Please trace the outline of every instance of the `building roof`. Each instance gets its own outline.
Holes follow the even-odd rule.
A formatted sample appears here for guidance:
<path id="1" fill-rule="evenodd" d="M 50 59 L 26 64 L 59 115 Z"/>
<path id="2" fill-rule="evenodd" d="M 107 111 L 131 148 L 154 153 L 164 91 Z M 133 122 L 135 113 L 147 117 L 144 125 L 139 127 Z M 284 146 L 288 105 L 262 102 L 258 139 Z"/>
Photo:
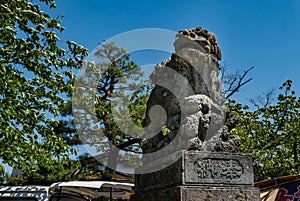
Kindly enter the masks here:
<path id="1" fill-rule="evenodd" d="M 134 184 L 130 183 L 113 182 L 107 181 L 71 181 L 69 182 L 60 182 L 52 184 L 49 189 L 51 194 L 59 194 L 60 189 L 64 194 L 75 195 L 79 195 L 91 198 L 95 198 L 103 196 L 105 197 L 122 198 L 129 199 L 131 194 L 133 194 L 133 190 Z"/>

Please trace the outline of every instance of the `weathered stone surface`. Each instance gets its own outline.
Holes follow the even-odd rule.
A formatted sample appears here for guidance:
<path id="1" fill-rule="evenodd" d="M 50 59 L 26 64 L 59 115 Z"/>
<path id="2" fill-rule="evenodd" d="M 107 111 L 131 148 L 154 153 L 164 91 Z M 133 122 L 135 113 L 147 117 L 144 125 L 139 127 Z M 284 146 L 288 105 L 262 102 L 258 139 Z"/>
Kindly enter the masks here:
<path id="1" fill-rule="evenodd" d="M 180 189 L 181 197 L 181 201 L 232 201 L 256 201 L 260 200 L 259 195 L 259 191 L 257 188 L 251 187 L 213 187 L 215 188 L 209 187 L 179 187 Z"/>
<path id="2" fill-rule="evenodd" d="M 216 38 L 214 34 L 202 28 L 194 28 L 185 30 L 179 31 L 174 42 L 175 52 L 171 57 L 155 67 L 150 77 L 151 81 L 156 85 L 152 91 L 147 104 L 146 117 L 143 123 L 147 139 L 143 149 L 143 153 L 152 153 L 162 149 L 167 146 L 177 137 L 179 138 L 176 143 L 183 144 L 177 147 L 173 147 L 174 151 L 183 150 L 217 151 L 222 152 L 235 152 L 240 143 L 238 136 L 229 136 L 229 131 L 235 126 L 237 119 L 228 111 L 222 106 L 224 101 L 219 75 L 219 68 L 218 59 L 221 59 L 221 52 Z M 161 130 L 163 126 L 169 130 L 169 134 L 165 136 Z M 153 112 L 158 105 L 165 113 Z"/>
<path id="3" fill-rule="evenodd" d="M 231 154 L 217 153 L 208 153 L 202 152 L 190 151 L 184 153 L 184 166 L 183 170 L 184 174 L 184 184 L 214 184 L 216 187 L 218 184 L 227 185 L 235 184 L 242 185 L 253 185 L 253 173 L 252 160 L 250 155 Z"/>
<path id="4" fill-rule="evenodd" d="M 139 192 L 134 196 L 132 197 L 132 201 L 256 201 L 260 200 L 259 195 L 259 190 L 256 188 L 247 186 L 233 187 L 222 187 L 190 186 L 177 186 L 179 187 L 163 188 L 152 191 L 147 191 Z"/>
<path id="5" fill-rule="evenodd" d="M 217 60 L 221 60 L 222 56 L 220 48 L 216 37 L 214 33 L 208 31 L 200 27 L 195 27 L 197 28 L 192 28 L 179 31 L 177 35 L 176 40 L 177 43 L 174 44 L 176 49 L 181 49 L 180 44 L 184 44 L 184 47 L 186 47 L 186 43 L 180 43 L 179 44 L 180 38 L 188 39 L 195 42 L 206 51 L 206 52 L 215 56 Z"/>
<path id="6" fill-rule="evenodd" d="M 165 108 L 167 118 L 166 125 L 169 129 L 170 133 L 167 135 L 163 135 L 161 131 L 157 136 L 147 139 L 147 142 L 144 146 L 144 153 L 153 153 L 167 146 L 170 146 L 171 141 L 175 140 L 175 142 L 169 149 L 173 149 L 173 152 L 181 150 L 193 150 L 219 152 L 235 152 L 240 143 L 239 137 L 235 136 L 230 136 L 229 133 L 230 129 L 234 128 L 237 120 L 231 113 L 222 107 L 214 103 L 207 95 L 197 94 L 183 98 L 176 107 L 173 105 L 167 95 L 165 99 L 158 99 L 152 102 L 160 105 Z M 145 118 L 145 122 L 158 122 L 157 118 L 161 118 L 162 115 L 158 115 L 156 119 Z M 148 103 L 148 107 L 155 106 Z M 155 126 L 154 130 L 158 130 Z M 178 100 L 174 99 L 172 100 L 176 101 Z"/>
<path id="7" fill-rule="evenodd" d="M 214 186 L 243 185 L 253 186 L 253 173 L 252 160 L 250 155 L 245 155 L 226 153 L 191 151 L 181 151 L 182 157 L 170 166 L 157 172 L 138 175 L 136 175 L 135 184 L 137 190 L 156 189 L 173 186 L 180 185 L 212 185 Z"/>

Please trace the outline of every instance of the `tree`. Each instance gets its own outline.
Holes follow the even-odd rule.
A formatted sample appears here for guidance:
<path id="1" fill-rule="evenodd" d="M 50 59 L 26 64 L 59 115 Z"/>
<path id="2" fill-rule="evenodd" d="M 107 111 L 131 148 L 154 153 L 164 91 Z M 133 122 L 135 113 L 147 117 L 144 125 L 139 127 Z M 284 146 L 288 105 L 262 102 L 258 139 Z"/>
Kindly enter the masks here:
<path id="1" fill-rule="evenodd" d="M 255 179 L 258 180 L 269 178 L 276 178 L 281 176 L 299 173 L 299 157 L 300 111 L 300 98 L 296 96 L 295 91 L 292 90 L 292 80 L 288 80 L 279 88 L 282 92 L 278 95 L 277 102 L 273 104 L 270 104 L 270 93 L 266 93 L 266 101 L 261 104 L 256 103 L 257 110 L 251 111 L 248 106 L 237 103 L 233 100 L 229 100 L 228 105 L 229 109 L 236 115 L 239 117 L 240 121 L 237 127 L 231 131 L 232 133 L 241 137 L 242 141 L 240 148 L 240 152 L 245 153 L 251 153 L 254 161 L 254 165 Z"/>
<path id="2" fill-rule="evenodd" d="M 24 181 L 18 182 L 35 181 L 44 181 L 52 177 L 61 179 L 68 169 L 72 167 L 73 163 L 69 158 L 70 151 L 74 154 L 74 149 L 70 149 L 69 145 L 64 142 L 63 138 L 55 133 L 53 127 L 58 124 L 59 113 L 59 109 L 65 102 L 64 98 L 71 94 L 74 75 L 73 71 L 79 68 L 87 54 L 87 50 L 83 47 L 71 41 L 67 41 L 66 44 L 60 43 L 57 33 L 62 32 L 65 28 L 60 25 L 60 17 L 54 18 L 40 9 L 39 5 L 46 4 L 51 8 L 55 8 L 55 0 L 49 0 L 32 1 L 24 0 L 16 0 L 12 1 L 0 0 L 0 13 L 1 17 L 0 28 L 0 128 L 0 158 L 7 164 L 15 168 L 21 169 L 24 173 L 23 177 Z"/>
<path id="3" fill-rule="evenodd" d="M 151 85 L 142 77 L 143 73 L 140 67 L 130 59 L 130 55 L 123 49 L 110 42 L 103 42 L 94 52 L 93 56 L 97 62 L 90 62 L 86 64 L 77 77 L 74 91 L 72 112 L 75 116 L 75 124 L 78 132 L 69 140 L 76 144 L 81 142 L 97 148 L 99 155 L 95 158 L 102 158 L 102 161 L 107 161 L 107 169 L 110 175 L 116 167 L 119 162 L 126 166 L 127 158 L 131 158 L 130 153 L 136 154 L 140 152 L 139 142 L 141 142 L 140 138 L 143 133 L 141 124 L 145 115 L 146 103 L 150 93 Z M 74 129 L 74 119 L 70 122 L 61 122 L 61 125 L 68 125 L 62 134 L 68 138 L 72 132 L 68 133 Z M 91 158 L 91 164 L 100 165 L 95 161 Z M 121 155 L 120 149 L 127 153 Z M 95 109 L 94 116 L 90 113 Z M 66 110 L 72 109 L 67 105 Z M 70 111 L 65 114 L 71 114 Z M 112 144 L 105 143 L 108 141 Z"/>

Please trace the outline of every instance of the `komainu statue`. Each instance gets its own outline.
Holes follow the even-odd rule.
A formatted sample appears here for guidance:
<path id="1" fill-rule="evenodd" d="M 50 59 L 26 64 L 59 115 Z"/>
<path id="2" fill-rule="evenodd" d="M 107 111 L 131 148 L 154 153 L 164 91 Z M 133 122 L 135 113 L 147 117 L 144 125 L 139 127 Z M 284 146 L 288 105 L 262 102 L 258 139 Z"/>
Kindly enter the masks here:
<path id="1" fill-rule="evenodd" d="M 219 45 L 215 35 L 213 33 L 199 27 L 179 31 L 174 42 L 175 51 L 170 58 L 155 67 L 150 77 L 151 81 L 155 84 L 147 104 L 147 113 L 143 123 L 148 137 L 143 147 L 143 153 L 151 153 L 161 149 L 173 142 L 174 151 L 181 150 L 193 150 L 219 152 L 235 152 L 240 143 L 240 139 L 236 136 L 229 135 L 229 131 L 234 128 L 237 122 L 237 118 L 224 108 L 224 103 L 223 92 L 219 76 L 220 66 L 218 62 L 222 57 Z"/>

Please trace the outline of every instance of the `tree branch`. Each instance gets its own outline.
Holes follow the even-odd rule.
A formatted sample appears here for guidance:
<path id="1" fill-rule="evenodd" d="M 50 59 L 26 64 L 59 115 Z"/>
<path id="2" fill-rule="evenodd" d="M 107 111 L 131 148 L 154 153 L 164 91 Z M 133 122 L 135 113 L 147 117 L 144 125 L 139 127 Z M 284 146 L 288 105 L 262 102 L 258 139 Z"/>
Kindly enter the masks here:
<path id="1" fill-rule="evenodd" d="M 247 75 L 254 67 L 253 66 L 248 69 L 244 71 L 244 72 L 241 76 L 239 75 L 235 75 L 231 80 L 227 80 L 227 81 L 229 84 L 229 86 L 225 93 L 229 92 L 230 93 L 225 96 L 226 100 L 227 99 L 233 95 L 234 93 L 238 92 L 239 89 L 246 84 L 252 80 L 254 78 L 251 78 L 245 81 L 244 80 Z"/>

